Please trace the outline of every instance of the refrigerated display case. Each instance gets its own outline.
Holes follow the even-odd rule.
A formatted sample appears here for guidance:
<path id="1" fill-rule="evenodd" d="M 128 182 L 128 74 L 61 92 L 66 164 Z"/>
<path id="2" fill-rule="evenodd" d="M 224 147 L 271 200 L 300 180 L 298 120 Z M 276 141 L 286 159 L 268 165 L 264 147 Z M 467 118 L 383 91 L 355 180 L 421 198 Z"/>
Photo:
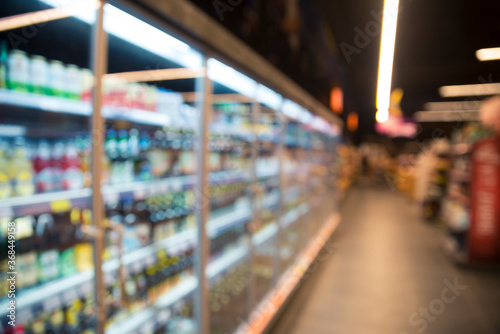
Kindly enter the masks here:
<path id="1" fill-rule="evenodd" d="M 0 30 L 0 219 L 2 247 L 9 247 L 9 226 L 15 226 L 15 267 L 10 267 L 8 256 L 1 255 L 1 331 L 8 333 L 224 333 L 240 331 L 262 302 L 274 295 L 295 268 L 310 263 L 335 226 L 334 176 L 328 170 L 333 161 L 339 125 L 325 120 L 281 94 L 225 64 L 199 41 L 195 42 L 130 1 L 102 1 L 8 0 L 2 4 Z M 10 297 L 6 274 L 16 271 L 15 298 Z M 16 303 L 14 328 L 6 321 L 12 299 Z"/>

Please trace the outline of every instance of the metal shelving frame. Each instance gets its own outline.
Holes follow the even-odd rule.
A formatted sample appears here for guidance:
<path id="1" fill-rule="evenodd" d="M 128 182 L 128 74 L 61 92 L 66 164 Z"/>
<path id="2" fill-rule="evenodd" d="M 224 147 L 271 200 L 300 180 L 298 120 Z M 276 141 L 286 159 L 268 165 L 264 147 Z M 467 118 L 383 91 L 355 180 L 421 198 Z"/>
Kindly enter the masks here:
<path id="1" fill-rule="evenodd" d="M 163 1 L 149 0 L 130 1 L 126 0 L 95 0 L 97 4 L 96 17 L 91 38 L 92 50 L 92 67 L 94 74 L 94 85 L 92 101 L 91 127 L 92 141 L 92 175 L 100 175 L 103 168 L 101 158 L 104 133 L 104 120 L 102 100 L 103 76 L 105 76 L 108 52 L 107 34 L 104 28 L 104 4 L 109 3 L 153 25 L 161 30 L 165 29 L 201 52 L 203 59 L 203 71 L 195 80 L 195 100 L 199 114 L 197 128 L 199 132 L 197 158 L 199 163 L 196 174 L 195 191 L 196 196 L 195 212 L 197 220 L 196 274 L 197 278 L 195 296 L 195 314 L 199 333 L 206 334 L 210 333 L 210 322 L 208 308 L 208 296 L 209 278 L 215 273 L 207 273 L 209 248 L 208 221 L 208 190 L 210 182 L 208 175 L 207 160 L 209 129 L 212 107 L 212 83 L 207 72 L 207 59 L 212 56 L 231 61 L 227 63 L 240 65 L 235 67 L 258 78 L 260 82 L 265 83 L 287 98 L 294 100 L 336 126 L 342 127 L 341 121 L 307 93 L 215 22 L 186 1 L 176 0 Z M 98 334 L 105 334 L 106 313 L 102 292 L 105 288 L 102 254 L 105 248 L 104 241 L 105 230 L 104 221 L 103 189 L 101 183 L 94 177 L 91 192 L 85 195 L 91 197 L 93 216 L 94 259 L 95 263 L 94 286 L 98 320 L 96 329 Z M 279 196 L 277 225 L 263 229 L 262 233 L 252 235 L 249 253 L 250 258 L 260 243 L 274 236 L 279 245 L 282 241 L 285 214 L 283 196 Z M 276 112 L 283 121 L 279 137 L 277 152 L 279 159 L 279 192 L 283 194 L 284 173 L 282 164 L 288 123 L 281 106 Z M 251 160 L 254 206 L 258 180 L 256 161 L 258 153 L 255 149 Z M 260 106 L 258 102 L 250 96 L 254 123 L 258 122 Z M 276 254 L 273 265 L 275 273 L 281 273 L 280 262 Z M 275 274 L 272 284 L 275 293 L 281 278 Z M 77 106 L 80 113 L 87 114 L 86 106 Z M 193 287 L 195 283 L 191 280 L 185 289 L 184 293 Z M 256 301 L 251 290 L 249 301 L 252 306 Z M 253 219 L 260 219 L 260 212 L 253 212 Z M 259 145 L 258 137 L 254 145 Z"/>

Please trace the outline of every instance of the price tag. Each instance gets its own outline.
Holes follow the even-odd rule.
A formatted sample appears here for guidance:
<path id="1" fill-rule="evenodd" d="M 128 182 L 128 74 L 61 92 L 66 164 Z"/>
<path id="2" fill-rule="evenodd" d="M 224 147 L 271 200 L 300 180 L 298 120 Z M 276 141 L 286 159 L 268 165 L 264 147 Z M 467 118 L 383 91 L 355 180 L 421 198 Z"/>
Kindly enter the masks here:
<path id="1" fill-rule="evenodd" d="M 14 210 L 10 206 L 8 207 L 1 207 L 0 210 L 0 217 L 13 217 L 14 215 Z"/>
<path id="2" fill-rule="evenodd" d="M 58 99 L 52 98 L 42 97 L 39 101 L 39 103 L 40 107 L 44 110 L 48 110 L 52 111 L 56 110 L 60 110 L 62 106 L 61 105 Z"/>
<path id="3" fill-rule="evenodd" d="M 167 193 L 168 191 L 168 184 L 165 182 L 161 182 L 160 185 L 160 193 L 163 194 Z"/>
<path id="4" fill-rule="evenodd" d="M 61 301 L 58 296 L 55 296 L 45 300 L 43 303 L 43 310 L 46 312 L 50 312 L 57 309 L 61 307 Z"/>
<path id="5" fill-rule="evenodd" d="M 133 275 L 133 273 L 131 269 L 131 268 L 124 266 L 123 271 L 124 276 L 127 277 L 131 275 L 132 273 Z M 117 275 L 119 275 L 119 273 L 117 270 Z"/>
<path id="6" fill-rule="evenodd" d="M 189 242 L 187 241 L 180 243 L 178 247 L 175 249 L 175 253 L 178 254 L 180 254 L 186 251 L 189 247 Z"/>
<path id="7" fill-rule="evenodd" d="M 172 188 L 174 191 L 178 191 L 182 190 L 183 184 L 183 182 L 178 178 L 174 178 L 172 181 Z"/>
<path id="8" fill-rule="evenodd" d="M 106 202 L 118 202 L 120 198 L 119 199 L 119 194 L 115 193 L 111 193 L 113 194 L 109 194 L 105 195 L 105 198 Z"/>
<path id="9" fill-rule="evenodd" d="M 149 266 L 153 265 L 156 261 L 156 259 L 154 255 L 150 255 L 152 256 L 148 256 L 145 261 L 147 265 L 148 266 Z"/>
<path id="10" fill-rule="evenodd" d="M 171 311 L 168 309 L 160 311 L 157 317 L 157 321 L 161 324 L 164 324 L 170 319 L 171 315 Z"/>
<path id="11" fill-rule="evenodd" d="M 153 321 L 149 321 L 151 322 L 147 322 L 144 326 L 143 324 L 141 331 L 139 332 L 142 334 L 149 334 L 154 332 L 155 322 Z"/>
<path id="12" fill-rule="evenodd" d="M 146 191 L 144 190 L 138 190 L 134 191 L 134 199 L 137 200 L 143 200 L 146 196 Z"/>
<path id="13" fill-rule="evenodd" d="M 62 301 L 64 305 L 67 305 L 74 301 L 74 300 L 78 298 L 78 294 L 76 289 L 71 289 L 62 294 Z"/>
<path id="14" fill-rule="evenodd" d="M 84 283 L 80 286 L 79 291 L 80 296 L 84 296 L 93 290 L 93 286 L 92 282 L 89 281 Z"/>
<path id="15" fill-rule="evenodd" d="M 155 193 L 155 187 L 153 186 L 154 187 L 149 187 L 144 190 L 144 193 L 145 197 L 149 197 L 154 195 Z"/>
<path id="16" fill-rule="evenodd" d="M 72 206 L 71 201 L 66 199 L 63 199 L 61 200 L 52 201 L 50 204 L 51 210 L 53 213 L 58 213 L 67 212 L 71 210 Z"/>
<path id="17" fill-rule="evenodd" d="M 134 273 L 136 273 L 140 271 L 141 271 L 142 268 L 141 263 L 140 261 L 137 261 L 132 264 L 132 269 Z"/>
<path id="18" fill-rule="evenodd" d="M 17 322 L 22 323 L 26 323 L 30 321 L 33 317 L 33 313 L 31 309 L 30 308 L 26 308 L 18 311 L 18 317 Z"/>
<path id="19" fill-rule="evenodd" d="M 107 286 L 111 285 L 114 282 L 115 278 L 113 274 L 109 273 L 104 273 L 104 284 Z"/>
<path id="20" fill-rule="evenodd" d="M 164 185 L 160 183 L 158 184 L 156 184 L 155 187 L 152 188 L 153 195 L 156 195 L 164 193 Z"/>

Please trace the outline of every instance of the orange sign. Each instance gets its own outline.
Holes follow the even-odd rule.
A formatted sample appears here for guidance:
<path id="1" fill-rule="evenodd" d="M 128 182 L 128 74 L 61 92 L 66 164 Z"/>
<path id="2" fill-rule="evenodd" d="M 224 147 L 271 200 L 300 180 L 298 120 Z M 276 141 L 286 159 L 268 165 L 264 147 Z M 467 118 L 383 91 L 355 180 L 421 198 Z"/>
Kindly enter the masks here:
<path id="1" fill-rule="evenodd" d="M 343 92 L 341 88 L 339 87 L 335 87 L 331 90 L 330 99 L 330 104 L 331 108 L 335 113 L 340 114 L 342 113 L 343 109 Z"/>

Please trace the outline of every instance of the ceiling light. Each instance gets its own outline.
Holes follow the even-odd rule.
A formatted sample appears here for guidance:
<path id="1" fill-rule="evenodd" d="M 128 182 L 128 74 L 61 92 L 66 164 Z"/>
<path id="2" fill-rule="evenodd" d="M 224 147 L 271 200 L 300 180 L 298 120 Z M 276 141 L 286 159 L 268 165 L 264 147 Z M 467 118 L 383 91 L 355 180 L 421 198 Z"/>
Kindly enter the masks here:
<path id="1" fill-rule="evenodd" d="M 486 84 L 478 84 L 462 85 L 458 85 L 444 86 L 439 88 L 439 92 L 442 97 L 455 97 L 478 96 L 484 96 L 500 94 L 500 83 L 488 83 Z"/>
<path id="2" fill-rule="evenodd" d="M 469 121 L 475 121 L 479 120 L 479 114 L 478 110 L 440 110 L 438 111 L 419 111 L 414 114 L 414 118 L 419 122 L 446 122 Z"/>
<path id="3" fill-rule="evenodd" d="M 446 111 L 451 110 L 455 111 L 462 110 L 479 110 L 480 104 L 483 102 L 480 100 L 472 100 L 470 101 L 460 101 L 438 102 L 429 102 L 424 104 L 424 109 L 434 111 Z"/>
<path id="4" fill-rule="evenodd" d="M 476 56 L 478 60 L 483 61 L 500 60 L 500 47 L 496 47 L 498 48 L 488 48 L 480 49 L 476 51 Z"/>
<path id="5" fill-rule="evenodd" d="M 389 111 L 387 110 L 378 110 L 376 114 L 376 121 L 380 123 L 383 123 L 387 121 L 389 117 Z"/>
<path id="6" fill-rule="evenodd" d="M 385 0 L 384 3 L 380 53 L 378 78 L 377 89 L 377 97 L 376 106 L 378 111 L 376 116 L 377 122 L 385 122 L 388 118 L 388 110 L 390 106 L 390 99 L 392 79 L 393 66 L 398 14 L 399 8 L 399 0 Z"/>

